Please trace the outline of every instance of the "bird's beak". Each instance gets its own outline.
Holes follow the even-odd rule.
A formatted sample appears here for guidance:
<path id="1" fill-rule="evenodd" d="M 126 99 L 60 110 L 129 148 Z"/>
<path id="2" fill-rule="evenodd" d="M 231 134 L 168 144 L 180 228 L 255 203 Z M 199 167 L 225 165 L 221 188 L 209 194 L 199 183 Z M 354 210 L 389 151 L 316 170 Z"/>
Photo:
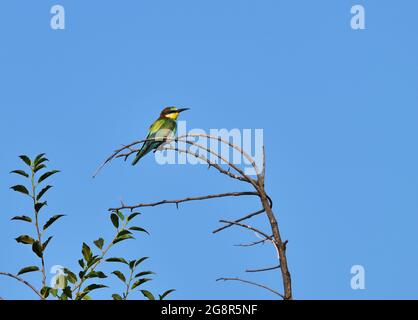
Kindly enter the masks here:
<path id="1" fill-rule="evenodd" d="M 191 109 L 189 108 L 180 108 L 182 109 L 178 109 L 176 112 L 180 113 L 184 111 Z"/>

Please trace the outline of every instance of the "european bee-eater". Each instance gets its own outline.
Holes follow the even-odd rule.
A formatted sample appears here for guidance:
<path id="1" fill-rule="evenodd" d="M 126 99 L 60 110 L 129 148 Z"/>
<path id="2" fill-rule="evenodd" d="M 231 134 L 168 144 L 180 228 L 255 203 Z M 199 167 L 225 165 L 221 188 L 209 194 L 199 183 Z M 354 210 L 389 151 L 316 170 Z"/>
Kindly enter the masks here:
<path id="1" fill-rule="evenodd" d="M 145 141 L 138 152 L 132 164 L 135 165 L 141 158 L 152 150 L 156 150 L 166 139 L 175 135 L 177 128 L 177 119 L 180 113 L 184 111 L 189 110 L 189 108 L 183 108 L 179 109 L 175 107 L 167 107 L 162 110 L 159 117 L 149 128 L 148 134 L 146 139 L 154 139 L 158 141 Z"/>

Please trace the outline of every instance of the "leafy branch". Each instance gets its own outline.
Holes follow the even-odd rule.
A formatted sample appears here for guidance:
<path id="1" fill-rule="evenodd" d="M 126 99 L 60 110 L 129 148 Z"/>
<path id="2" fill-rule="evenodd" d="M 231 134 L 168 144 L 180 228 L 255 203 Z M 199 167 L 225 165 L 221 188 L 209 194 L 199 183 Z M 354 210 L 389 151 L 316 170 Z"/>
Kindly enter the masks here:
<path id="1" fill-rule="evenodd" d="M 44 234 L 51 225 L 65 215 L 57 214 L 49 218 L 41 228 L 40 214 L 42 209 L 47 205 L 47 201 L 42 201 L 45 195 L 53 186 L 43 184 L 49 178 L 59 172 L 58 170 L 46 171 L 47 167 L 46 164 L 48 160 L 44 154 L 40 154 L 32 160 L 27 155 L 21 155 L 19 158 L 23 161 L 26 166 L 24 170 L 18 169 L 10 172 L 24 178 L 28 181 L 27 185 L 21 184 L 12 186 L 11 189 L 16 192 L 22 194 L 31 198 L 33 210 L 32 217 L 24 215 L 19 216 L 15 216 L 10 220 L 21 221 L 32 224 L 35 230 L 35 236 L 25 235 L 18 236 L 15 240 L 19 243 L 26 245 L 30 245 L 34 254 L 41 260 L 41 266 L 30 266 L 22 268 L 15 276 L 8 273 L 0 273 L 3 275 L 11 276 L 17 280 L 28 285 L 34 291 L 44 300 L 47 296 L 46 272 L 45 267 L 45 251 L 53 236 L 49 236 L 46 241 L 43 241 Z M 42 275 L 42 287 L 39 291 L 17 276 L 27 273 L 40 271 Z M 42 189 L 38 192 L 40 186 Z"/>
<path id="2" fill-rule="evenodd" d="M 49 178 L 59 172 L 58 170 L 46 171 L 46 164 L 48 160 L 43 153 L 32 159 L 25 155 L 19 157 L 27 167 L 10 172 L 27 179 L 27 184 L 18 184 L 11 187 L 12 190 L 30 198 L 33 209 L 33 215 L 26 215 L 14 216 L 11 220 L 32 224 L 34 228 L 34 236 L 25 234 L 18 236 L 15 240 L 19 243 L 31 246 L 33 252 L 40 260 L 40 265 L 28 266 L 20 269 L 17 274 L 6 272 L 0 272 L 1 276 L 12 278 L 30 288 L 40 299 L 45 300 L 50 296 L 62 300 L 75 299 L 73 300 L 91 299 L 90 293 L 95 290 L 109 287 L 99 281 L 108 278 L 103 271 L 98 270 L 102 263 L 121 262 L 129 266 L 130 272 L 123 295 L 123 299 L 127 299 L 129 294 L 138 287 L 152 279 L 144 277 L 155 273 L 150 271 L 135 272 L 137 266 L 147 258 L 128 261 L 123 258 L 106 258 L 107 254 L 116 244 L 129 239 L 135 239 L 133 235 L 136 232 L 149 234 L 147 230 L 138 226 L 131 226 L 132 221 L 141 213 L 132 211 L 126 218 L 120 210 L 115 210 L 110 213 L 110 220 L 115 231 L 115 235 L 106 247 L 105 240 L 101 237 L 93 242 L 96 249 L 90 247 L 87 243 L 83 242 L 82 247 L 82 258 L 78 260 L 81 270 L 77 275 L 68 268 L 63 268 L 60 273 L 56 275 L 55 283 L 47 287 L 46 276 L 45 251 L 53 236 L 46 237 L 45 232 L 58 220 L 65 215 L 57 214 L 52 216 L 44 222 L 41 221 L 41 210 L 47 206 L 47 201 L 43 199 L 52 186 L 44 184 Z M 37 289 L 34 285 L 25 280 L 22 275 L 33 272 L 39 272 L 41 276 L 42 289 Z M 154 296 L 148 290 L 141 290 L 142 294 L 149 299 Z M 168 290 L 159 297 L 163 297 L 175 290 Z M 113 274 L 121 276 L 121 271 L 114 271 Z M 87 283 L 92 279 L 92 283 Z"/>

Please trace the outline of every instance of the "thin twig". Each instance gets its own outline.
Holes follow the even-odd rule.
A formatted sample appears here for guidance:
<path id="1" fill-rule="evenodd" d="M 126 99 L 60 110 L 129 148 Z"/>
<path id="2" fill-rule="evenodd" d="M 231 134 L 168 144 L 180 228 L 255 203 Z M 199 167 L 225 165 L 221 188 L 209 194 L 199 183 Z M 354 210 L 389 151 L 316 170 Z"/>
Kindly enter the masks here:
<path id="1" fill-rule="evenodd" d="M 15 279 L 26 285 L 28 287 L 34 292 L 43 300 L 45 299 L 31 284 L 22 278 L 16 275 L 10 274 L 12 273 L 4 272 L 0 272 L 0 275 L 2 275 L 10 277 Z"/>
<path id="2" fill-rule="evenodd" d="M 211 161 L 207 158 L 202 155 L 190 152 L 189 149 L 180 149 L 177 147 L 164 147 L 165 150 L 171 150 L 176 151 L 182 153 L 189 154 L 195 157 L 204 161 L 208 164 L 209 168 L 213 167 L 219 171 L 221 173 L 227 175 L 232 178 L 235 179 L 242 181 L 249 182 L 246 178 L 237 175 L 232 173 L 229 171 L 224 169 L 219 165 L 216 163 Z M 120 155 L 116 157 L 124 157 L 128 154 L 120 154 Z"/>
<path id="3" fill-rule="evenodd" d="M 222 223 L 231 224 L 235 225 L 248 229 L 257 233 L 261 235 L 265 238 L 269 239 L 270 241 L 274 242 L 274 239 L 268 235 L 264 232 L 258 229 L 248 225 L 242 224 L 237 222 L 224 220 L 221 220 L 218 222 Z"/>
<path id="4" fill-rule="evenodd" d="M 250 281 L 239 278 L 220 278 L 215 281 L 238 281 L 242 282 L 256 286 L 263 288 L 279 296 L 284 299 L 285 299 L 284 295 L 283 295 L 276 291 L 264 285 L 260 284 Z"/>
<path id="5" fill-rule="evenodd" d="M 276 266 L 264 268 L 258 269 L 247 269 L 246 272 L 250 273 L 261 272 L 273 270 L 281 268 L 280 267 L 280 265 L 276 265 Z"/>
<path id="6" fill-rule="evenodd" d="M 219 141 L 227 145 L 236 150 L 240 153 L 248 160 L 255 170 L 256 171 L 256 175 L 259 175 L 260 172 L 256 164 L 254 159 L 247 154 L 243 149 L 235 145 L 229 141 L 221 138 L 222 137 L 203 134 L 188 134 L 183 136 L 179 136 L 178 139 L 181 139 L 185 137 L 202 137 L 210 139 Z"/>
<path id="7" fill-rule="evenodd" d="M 172 142 L 184 142 L 195 146 L 201 149 L 214 155 L 221 160 L 238 172 L 250 183 L 257 187 L 255 181 L 246 175 L 243 170 L 239 168 L 224 158 L 214 151 L 193 141 L 187 140 L 187 138 L 192 137 L 204 137 L 209 139 L 216 140 L 228 145 L 242 154 L 251 164 L 254 168 L 258 177 L 260 172 L 253 158 L 252 158 L 241 148 L 235 145 L 230 142 L 219 137 L 203 134 L 188 134 L 190 135 L 185 135 L 174 138 L 164 138 L 164 144 Z M 139 149 L 132 149 L 131 147 L 138 144 L 150 141 L 163 140 L 159 137 L 154 138 L 141 140 L 133 142 L 118 149 L 113 152 L 98 168 L 93 175 L 93 178 L 96 177 L 103 167 L 114 159 L 117 158 L 124 157 L 125 161 L 130 155 L 139 151 Z M 125 150 L 129 150 L 129 152 L 122 154 L 120 153 Z"/>
<path id="8" fill-rule="evenodd" d="M 220 155 L 216 152 L 204 146 L 193 141 L 187 140 L 187 136 L 185 140 L 181 140 L 181 137 L 175 138 L 166 138 L 163 143 L 157 150 L 172 150 L 184 153 L 193 155 L 193 156 L 202 160 L 214 167 L 220 171 L 225 174 L 225 173 L 234 178 L 239 180 L 248 182 L 254 186 L 257 190 L 258 185 L 257 182 L 244 173 L 244 171 L 225 158 Z M 174 147 L 170 146 L 170 142 L 182 142 L 196 147 L 201 150 L 205 151 L 212 154 L 227 165 L 232 168 L 239 173 L 241 177 L 231 174 L 225 170 L 220 167 L 219 165 L 200 154 L 194 153 L 189 151 L 189 149 L 179 149 L 178 147 Z M 132 149 L 126 147 L 115 151 L 115 153 L 105 161 L 104 165 L 109 161 L 115 158 L 121 158 L 128 159 L 131 155 L 140 151 L 140 149 Z M 129 151 L 125 153 L 119 153 L 124 150 L 129 149 Z M 147 139 L 153 141 L 154 141 L 155 139 Z"/>
<path id="9" fill-rule="evenodd" d="M 257 215 L 264 213 L 265 211 L 266 210 L 262 209 L 255 212 L 249 214 L 241 218 L 234 221 L 235 222 L 237 223 L 251 218 Z M 221 227 L 217 229 L 212 232 L 214 234 L 219 232 L 225 229 L 234 225 L 235 224 L 228 224 L 228 225 Z"/>
<path id="10" fill-rule="evenodd" d="M 263 243 L 263 244 L 267 241 L 272 241 L 269 239 L 265 238 L 263 239 L 262 239 L 258 241 L 253 242 L 244 244 L 236 244 L 233 246 L 248 247 L 249 247 L 257 245 Z M 271 238 L 273 237 L 272 235 Z"/>
<path id="11" fill-rule="evenodd" d="M 172 200 L 164 200 L 152 203 L 142 203 L 130 206 L 124 205 L 118 208 L 113 208 L 107 209 L 110 211 L 123 210 L 127 210 L 125 209 L 131 210 L 143 207 L 152 207 L 164 204 L 174 204 L 178 205 L 180 203 L 191 201 L 196 201 L 209 199 L 226 197 L 247 196 L 258 196 L 258 192 L 245 191 L 247 192 L 232 192 L 217 194 L 212 194 L 204 196 L 194 197 L 190 197 L 182 199 Z"/>
<path id="12" fill-rule="evenodd" d="M 135 141 L 127 145 L 124 145 L 120 148 L 115 150 L 102 164 L 98 167 L 93 175 L 93 178 L 95 178 L 104 166 L 113 160 L 118 154 L 124 150 L 128 149 L 131 150 L 131 147 L 138 144 L 148 141 L 150 140 L 148 139 L 144 139 L 146 140 Z M 153 140 L 155 139 L 150 139 Z"/>

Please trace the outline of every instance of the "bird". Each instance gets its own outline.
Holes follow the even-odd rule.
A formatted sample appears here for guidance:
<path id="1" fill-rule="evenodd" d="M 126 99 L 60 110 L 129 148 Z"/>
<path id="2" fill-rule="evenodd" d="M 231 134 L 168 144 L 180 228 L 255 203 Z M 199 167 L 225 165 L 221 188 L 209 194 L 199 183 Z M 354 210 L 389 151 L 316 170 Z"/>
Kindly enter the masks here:
<path id="1" fill-rule="evenodd" d="M 177 119 L 179 114 L 190 109 L 188 108 L 182 108 L 178 109 L 175 105 L 170 107 L 167 107 L 162 110 L 158 119 L 149 127 L 148 134 L 145 140 L 151 139 L 155 140 L 144 141 L 141 147 L 137 153 L 135 158 L 132 163 L 133 166 L 137 164 L 140 159 L 152 150 L 156 151 L 156 150 L 167 138 L 175 135 L 177 128 Z"/>

